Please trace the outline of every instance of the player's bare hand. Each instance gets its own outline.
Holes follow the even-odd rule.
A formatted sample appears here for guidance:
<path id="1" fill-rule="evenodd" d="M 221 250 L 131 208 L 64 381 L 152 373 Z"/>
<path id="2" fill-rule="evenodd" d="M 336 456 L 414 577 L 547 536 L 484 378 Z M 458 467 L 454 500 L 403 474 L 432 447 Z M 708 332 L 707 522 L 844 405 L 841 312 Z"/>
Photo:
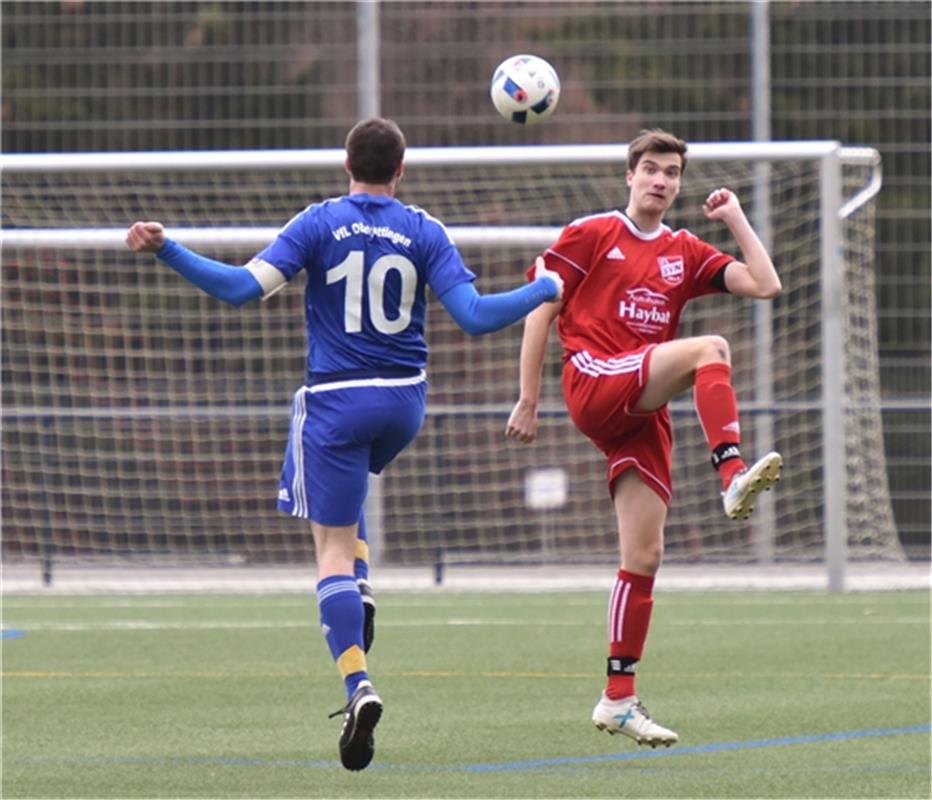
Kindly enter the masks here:
<path id="1" fill-rule="evenodd" d="M 543 257 L 538 256 L 535 261 L 535 271 L 534 275 L 535 279 L 543 277 L 548 277 L 552 279 L 557 287 L 557 295 L 548 302 L 557 303 L 562 300 L 563 292 L 563 280 L 557 272 L 547 269 Z"/>
<path id="2" fill-rule="evenodd" d="M 128 230 L 125 240 L 128 247 L 135 252 L 158 252 L 164 244 L 166 237 L 164 228 L 160 222 L 147 222 L 137 221 Z"/>
<path id="3" fill-rule="evenodd" d="M 533 442 L 538 436 L 538 418 L 536 406 L 525 401 L 519 400 L 512 411 L 507 424 L 505 433 L 507 437 L 526 444 Z"/>
<path id="4" fill-rule="evenodd" d="M 727 220 L 734 215 L 742 213 L 741 206 L 736 195 L 728 189 L 722 187 L 710 193 L 703 206 L 703 210 L 706 217 L 711 220 Z"/>

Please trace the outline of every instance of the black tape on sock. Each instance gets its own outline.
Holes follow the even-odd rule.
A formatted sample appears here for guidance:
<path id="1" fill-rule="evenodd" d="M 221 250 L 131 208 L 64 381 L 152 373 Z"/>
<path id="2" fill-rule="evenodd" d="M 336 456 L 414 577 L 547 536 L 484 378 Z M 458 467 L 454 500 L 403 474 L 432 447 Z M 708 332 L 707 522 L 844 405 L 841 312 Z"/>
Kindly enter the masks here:
<path id="1" fill-rule="evenodd" d="M 607 662 L 607 675 L 631 675 L 635 674 L 636 666 L 639 662 L 638 659 L 627 657 L 608 657 Z"/>
<path id="2" fill-rule="evenodd" d="M 715 448 L 711 456 L 711 462 L 714 468 L 718 470 L 721 464 L 727 461 L 742 457 L 737 443 L 724 443 Z"/>

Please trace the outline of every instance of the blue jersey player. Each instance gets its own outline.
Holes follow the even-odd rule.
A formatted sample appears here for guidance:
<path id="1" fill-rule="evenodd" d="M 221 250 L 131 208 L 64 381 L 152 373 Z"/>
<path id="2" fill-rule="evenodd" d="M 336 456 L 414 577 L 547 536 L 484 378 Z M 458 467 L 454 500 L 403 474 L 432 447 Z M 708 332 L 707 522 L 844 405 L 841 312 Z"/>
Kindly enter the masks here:
<path id="1" fill-rule="evenodd" d="M 310 521 L 316 547 L 320 620 L 330 651 L 345 682 L 347 697 L 339 743 L 341 761 L 348 770 L 361 770 L 369 764 L 374 754 L 373 732 L 384 707 L 368 676 L 366 657 L 373 635 L 374 599 L 369 585 L 363 508 L 369 472 L 380 473 L 416 436 L 425 415 L 427 346 L 424 335 L 426 292 L 428 285 L 453 318 L 467 333 L 478 335 L 510 325 L 544 302 L 560 300 L 563 280 L 539 261 L 534 280 L 510 292 L 481 296 L 474 287 L 475 274 L 468 269 L 442 223 L 418 207 L 402 205 L 394 196 L 404 172 L 405 136 L 392 120 L 372 117 L 357 124 L 347 135 L 345 168 L 350 177 L 348 195 L 307 206 L 284 227 L 273 242 L 242 268 L 202 257 L 168 238 L 160 222 L 136 222 L 125 237 L 131 250 L 151 252 L 209 295 L 234 305 L 274 294 L 299 272 L 307 272 L 305 303 L 308 349 L 305 380 L 294 396 L 291 426 L 278 493 L 279 509 Z"/>

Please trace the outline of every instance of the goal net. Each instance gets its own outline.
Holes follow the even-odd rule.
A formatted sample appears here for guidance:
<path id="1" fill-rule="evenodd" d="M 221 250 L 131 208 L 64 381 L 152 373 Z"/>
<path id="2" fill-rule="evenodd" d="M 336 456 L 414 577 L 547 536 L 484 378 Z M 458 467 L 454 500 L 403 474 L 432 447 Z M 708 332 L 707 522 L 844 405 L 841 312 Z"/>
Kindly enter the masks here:
<path id="1" fill-rule="evenodd" d="M 307 523 L 276 512 L 275 500 L 293 393 L 302 379 L 305 350 L 302 280 L 265 302 L 234 310 L 203 294 L 151 256 L 131 254 L 122 244 L 123 231 L 136 219 L 160 219 L 175 237 L 216 258 L 242 265 L 306 204 L 346 192 L 341 152 L 118 154 L 108 157 L 31 157 L 25 170 L 7 156 L 3 177 L 3 555 L 7 563 L 269 565 L 312 563 L 313 547 Z M 841 222 L 842 336 L 836 351 L 826 353 L 821 159 L 791 153 L 763 158 L 721 157 L 723 146 L 693 146 L 682 192 L 667 221 L 735 253 L 725 227 L 705 220 L 700 205 L 711 189 L 728 185 L 754 218 L 766 206 L 773 258 L 786 288 L 763 315 L 758 303 L 725 296 L 704 297 L 688 305 L 679 335 L 720 333 L 730 341 L 747 455 L 778 448 L 785 458 L 784 478 L 751 520 L 736 523 L 723 518 L 717 480 L 688 394 L 671 403 L 675 431 L 674 498 L 666 531 L 667 563 L 824 562 L 826 554 L 827 447 L 841 447 L 843 532 L 848 559 L 902 559 L 891 511 L 881 427 L 873 283 L 874 204 L 868 199 Z M 540 439 L 528 447 L 504 439 L 505 422 L 516 398 L 521 324 L 475 340 L 460 331 L 435 300 L 429 304 L 430 384 L 427 420 L 418 439 L 381 477 L 369 506 L 374 548 L 383 564 L 430 564 L 439 558 L 478 563 L 603 561 L 618 551 L 602 456 L 571 425 L 560 392 L 561 360 L 555 335 L 545 367 Z M 493 165 L 466 149 L 411 150 L 399 199 L 424 207 L 451 227 L 483 293 L 511 288 L 569 219 L 625 204 L 624 159 L 584 148 L 513 148 Z M 870 180 L 871 166 L 842 152 L 842 198 L 852 197 Z M 843 364 L 844 393 L 825 402 L 826 357 Z M 826 442 L 826 415 L 842 408 L 844 442 Z M 769 165 L 761 192 L 761 163 Z"/>

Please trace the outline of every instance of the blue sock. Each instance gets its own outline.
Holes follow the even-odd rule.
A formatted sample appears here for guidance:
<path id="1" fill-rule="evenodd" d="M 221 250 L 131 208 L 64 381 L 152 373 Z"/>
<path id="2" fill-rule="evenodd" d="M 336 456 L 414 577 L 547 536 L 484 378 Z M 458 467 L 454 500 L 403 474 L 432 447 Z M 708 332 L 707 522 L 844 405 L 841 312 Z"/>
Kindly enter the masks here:
<path id="1" fill-rule="evenodd" d="M 360 513 L 358 528 L 354 566 L 354 575 L 356 579 L 363 579 L 368 580 L 368 562 L 369 556 L 367 532 L 365 521 L 365 514 L 363 509 Z"/>
<path id="2" fill-rule="evenodd" d="M 355 576 L 345 575 L 335 575 L 321 580 L 317 585 L 317 592 L 321 626 L 331 653 L 344 680 L 348 697 L 352 696 L 361 681 L 368 680 L 366 659 L 363 649 L 363 632 L 364 611 Z"/>

